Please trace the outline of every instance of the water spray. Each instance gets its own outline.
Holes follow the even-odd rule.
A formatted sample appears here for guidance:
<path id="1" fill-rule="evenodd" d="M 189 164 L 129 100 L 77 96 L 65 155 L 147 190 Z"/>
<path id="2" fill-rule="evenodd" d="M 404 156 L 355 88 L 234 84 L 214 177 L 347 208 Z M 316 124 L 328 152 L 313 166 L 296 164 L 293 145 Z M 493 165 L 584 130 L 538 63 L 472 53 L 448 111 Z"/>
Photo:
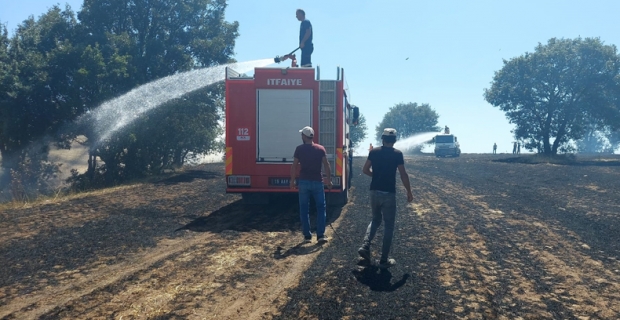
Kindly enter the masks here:
<path id="1" fill-rule="evenodd" d="M 441 133 L 439 132 L 425 132 L 421 133 L 405 138 L 407 139 L 400 140 L 395 143 L 394 147 L 400 149 L 408 149 L 430 142 L 434 136 Z"/>
<path id="2" fill-rule="evenodd" d="M 129 124 L 148 111 L 158 107 L 171 100 L 179 98 L 183 95 L 225 79 L 225 71 L 227 67 L 235 68 L 237 72 L 242 73 L 251 71 L 257 67 L 263 67 L 273 63 L 273 59 L 262 59 L 252 61 L 232 63 L 194 70 L 173 75 L 142 85 L 117 98 L 107 101 L 89 113 L 82 116 L 77 120 L 77 125 L 92 125 L 94 131 L 98 137 L 98 143 L 108 138 L 114 133 Z"/>

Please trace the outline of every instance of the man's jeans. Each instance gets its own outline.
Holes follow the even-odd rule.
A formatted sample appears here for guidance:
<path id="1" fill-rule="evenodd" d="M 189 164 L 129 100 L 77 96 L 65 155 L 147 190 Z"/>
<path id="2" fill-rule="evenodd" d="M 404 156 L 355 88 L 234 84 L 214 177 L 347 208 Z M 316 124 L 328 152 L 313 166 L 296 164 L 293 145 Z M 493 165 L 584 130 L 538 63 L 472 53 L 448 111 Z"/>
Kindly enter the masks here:
<path id="1" fill-rule="evenodd" d="M 298 180 L 299 201 L 300 209 L 300 217 L 303 235 L 307 238 L 311 237 L 310 229 L 309 210 L 310 196 L 314 199 L 317 211 L 316 230 L 317 237 L 320 237 L 324 236 L 326 219 L 326 208 L 325 201 L 324 186 L 322 181 Z"/>
<path id="2" fill-rule="evenodd" d="M 394 193 L 388 193 L 375 190 L 370 190 L 371 206 L 373 218 L 367 229 L 363 245 L 364 248 L 369 249 L 371 242 L 383 220 L 385 222 L 384 229 L 382 252 L 381 261 L 387 261 L 393 237 L 396 211 L 396 202 Z"/>
<path id="3" fill-rule="evenodd" d="M 301 61 L 300 65 L 301 67 L 308 66 L 312 66 L 311 57 L 314 49 L 312 44 L 311 46 L 303 46 L 305 47 L 301 49 L 302 54 L 301 55 Z"/>

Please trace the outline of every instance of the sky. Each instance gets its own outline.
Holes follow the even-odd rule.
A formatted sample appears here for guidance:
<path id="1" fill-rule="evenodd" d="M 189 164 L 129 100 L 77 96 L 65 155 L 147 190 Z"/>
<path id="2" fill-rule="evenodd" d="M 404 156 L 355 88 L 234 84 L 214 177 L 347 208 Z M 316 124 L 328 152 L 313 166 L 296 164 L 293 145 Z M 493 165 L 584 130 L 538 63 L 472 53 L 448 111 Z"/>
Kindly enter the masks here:
<path id="1" fill-rule="evenodd" d="M 288 53 L 298 46 L 299 24 L 295 17 L 296 9 L 303 8 L 313 27 L 314 52 L 312 56 L 313 65 L 320 67 L 322 79 L 336 79 L 337 66 L 343 68 L 351 93 L 351 103 L 358 106 L 367 121 L 368 137 L 361 145 L 365 148 L 374 141 L 375 129 L 389 109 L 399 102 L 428 103 L 439 115 L 438 126 L 446 126 L 458 137 L 463 153 L 491 153 L 493 143 L 497 143 L 499 152 L 510 152 L 514 138 L 511 132 L 513 128 L 503 112 L 487 103 L 483 97 L 484 89 L 490 87 L 495 72 L 502 68 L 503 62 L 533 51 L 536 46 L 553 38 L 599 37 L 605 44 L 620 46 L 620 26 L 617 14 L 620 10 L 620 0 L 526 0 L 514 1 L 492 0 L 435 0 L 431 1 L 413 0 L 310 0 L 288 1 L 264 0 L 229 0 L 226 15 L 226 21 L 239 21 L 239 36 L 236 41 L 234 59 L 245 61 L 269 58 Z M 6 24 L 11 34 L 24 19 L 32 15 L 36 18 L 56 4 L 69 4 L 76 13 L 81 8 L 82 0 L 55 1 L 51 0 L 0 0 L 0 23 Z"/>

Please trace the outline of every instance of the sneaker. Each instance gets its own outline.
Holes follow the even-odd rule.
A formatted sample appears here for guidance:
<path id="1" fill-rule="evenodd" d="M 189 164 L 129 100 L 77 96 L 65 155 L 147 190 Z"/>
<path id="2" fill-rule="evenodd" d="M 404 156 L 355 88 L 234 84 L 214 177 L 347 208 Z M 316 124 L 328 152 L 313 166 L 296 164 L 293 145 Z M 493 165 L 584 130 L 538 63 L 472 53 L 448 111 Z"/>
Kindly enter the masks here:
<path id="1" fill-rule="evenodd" d="M 328 242 L 328 238 L 325 236 L 320 236 L 322 237 L 318 237 L 317 241 L 319 244 L 323 244 Z"/>
<path id="2" fill-rule="evenodd" d="M 304 236 L 304 240 L 303 243 L 311 243 L 312 238 L 311 236 L 309 237 Z"/>
<path id="3" fill-rule="evenodd" d="M 396 265 L 396 261 L 393 259 L 389 259 L 386 261 L 380 261 L 379 264 L 379 268 L 384 269 L 390 268 L 391 267 L 395 265 Z"/>
<path id="4" fill-rule="evenodd" d="M 362 247 L 358 249 L 358 254 L 365 260 L 370 260 L 370 253 L 369 249 L 367 249 L 363 247 Z"/>

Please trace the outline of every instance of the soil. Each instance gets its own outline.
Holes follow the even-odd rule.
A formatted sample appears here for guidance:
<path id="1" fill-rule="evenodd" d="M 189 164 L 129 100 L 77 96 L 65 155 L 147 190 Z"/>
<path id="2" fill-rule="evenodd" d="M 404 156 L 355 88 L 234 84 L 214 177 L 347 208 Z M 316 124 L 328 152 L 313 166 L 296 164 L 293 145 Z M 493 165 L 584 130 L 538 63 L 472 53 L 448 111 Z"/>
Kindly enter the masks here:
<path id="1" fill-rule="evenodd" d="M 373 244 L 371 264 L 359 258 L 357 251 L 370 218 L 368 187 L 370 178 L 361 174 L 364 158 L 354 159 L 354 177 L 348 205 L 328 208 L 328 244 L 303 244 L 295 195 L 276 197 L 269 206 L 244 205 L 239 195 L 225 193 L 224 164 L 207 164 L 152 181 L 8 209 L 0 210 L 0 319 L 530 319 L 620 319 L 620 199 L 620 156 L 579 157 L 574 161 L 551 163 L 527 156 L 463 155 L 459 158 L 409 157 L 405 161 L 415 198 L 408 204 L 402 187 L 398 187 L 396 232 L 391 255 L 398 263 L 389 270 L 378 270 L 376 261 L 382 238 L 381 228 Z"/>

